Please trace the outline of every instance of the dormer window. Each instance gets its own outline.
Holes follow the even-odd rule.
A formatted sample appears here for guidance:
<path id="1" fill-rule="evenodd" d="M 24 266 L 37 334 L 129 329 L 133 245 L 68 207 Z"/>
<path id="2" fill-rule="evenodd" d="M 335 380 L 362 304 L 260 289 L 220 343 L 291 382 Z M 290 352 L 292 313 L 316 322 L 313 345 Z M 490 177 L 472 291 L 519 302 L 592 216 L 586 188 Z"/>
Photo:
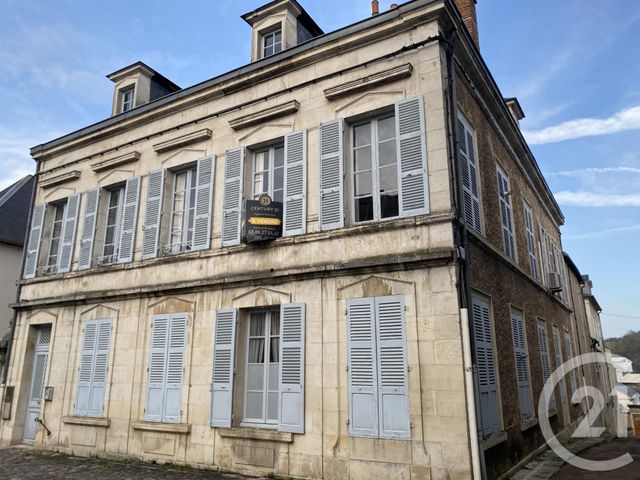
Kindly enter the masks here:
<path id="1" fill-rule="evenodd" d="M 121 90 L 120 113 L 123 113 L 130 110 L 134 107 L 134 87 L 130 87 L 125 89 Z"/>
<path id="2" fill-rule="evenodd" d="M 262 35 L 262 58 L 266 58 L 282 51 L 282 28 L 278 28 Z"/>

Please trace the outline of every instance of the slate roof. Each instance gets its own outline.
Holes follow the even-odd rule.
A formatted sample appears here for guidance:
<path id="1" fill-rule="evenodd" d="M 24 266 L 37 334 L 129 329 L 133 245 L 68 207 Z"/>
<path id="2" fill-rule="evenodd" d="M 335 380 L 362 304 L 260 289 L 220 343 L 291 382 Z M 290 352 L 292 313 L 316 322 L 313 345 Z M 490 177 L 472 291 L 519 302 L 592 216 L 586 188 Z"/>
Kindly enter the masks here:
<path id="1" fill-rule="evenodd" d="M 0 242 L 19 246 L 23 246 L 28 221 L 32 191 L 35 178 L 31 175 L 27 175 L 12 185 L 0 192 Z"/>

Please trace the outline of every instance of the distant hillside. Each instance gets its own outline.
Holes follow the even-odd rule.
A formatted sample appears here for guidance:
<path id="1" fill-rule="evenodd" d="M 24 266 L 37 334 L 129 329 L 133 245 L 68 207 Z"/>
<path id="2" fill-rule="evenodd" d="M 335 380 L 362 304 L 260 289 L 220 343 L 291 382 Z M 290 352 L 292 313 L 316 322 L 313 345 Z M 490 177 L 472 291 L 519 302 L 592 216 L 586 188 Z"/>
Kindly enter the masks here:
<path id="1" fill-rule="evenodd" d="M 622 337 L 606 339 L 605 342 L 606 347 L 610 349 L 612 353 L 620 355 L 630 359 L 633 363 L 634 372 L 640 372 L 640 331 L 631 331 Z"/>

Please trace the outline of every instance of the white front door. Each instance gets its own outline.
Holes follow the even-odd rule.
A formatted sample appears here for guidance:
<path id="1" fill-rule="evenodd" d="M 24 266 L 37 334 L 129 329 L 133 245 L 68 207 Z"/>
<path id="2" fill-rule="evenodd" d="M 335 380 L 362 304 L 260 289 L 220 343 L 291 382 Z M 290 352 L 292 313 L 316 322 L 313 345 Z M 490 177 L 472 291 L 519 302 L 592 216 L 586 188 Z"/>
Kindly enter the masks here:
<path id="1" fill-rule="evenodd" d="M 32 367 L 32 375 L 28 399 L 28 403 L 24 427 L 23 442 L 30 444 L 34 442 L 37 426 L 35 419 L 40 416 L 41 405 L 45 381 L 45 376 L 47 367 L 49 347 L 51 332 L 51 326 L 46 326 L 38 329 L 34 357 Z"/>

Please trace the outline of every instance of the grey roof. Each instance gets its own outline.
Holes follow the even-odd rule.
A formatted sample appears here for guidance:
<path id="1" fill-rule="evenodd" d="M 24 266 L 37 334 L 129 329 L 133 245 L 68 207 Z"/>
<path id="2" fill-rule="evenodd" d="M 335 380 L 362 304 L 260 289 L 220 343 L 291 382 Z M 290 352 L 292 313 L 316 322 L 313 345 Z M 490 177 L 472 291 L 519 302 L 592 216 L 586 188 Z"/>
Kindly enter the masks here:
<path id="1" fill-rule="evenodd" d="M 32 191 L 34 183 L 34 177 L 31 175 L 27 175 L 1 192 L 0 193 L 0 242 L 23 247 L 29 215 Z"/>

